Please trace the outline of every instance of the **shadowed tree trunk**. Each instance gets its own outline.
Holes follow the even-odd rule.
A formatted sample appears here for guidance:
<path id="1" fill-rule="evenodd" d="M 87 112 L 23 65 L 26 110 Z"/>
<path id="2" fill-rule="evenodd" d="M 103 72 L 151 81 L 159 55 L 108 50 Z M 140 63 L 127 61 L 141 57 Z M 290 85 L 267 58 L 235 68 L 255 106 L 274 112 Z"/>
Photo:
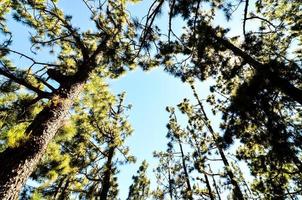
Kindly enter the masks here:
<path id="1" fill-rule="evenodd" d="M 182 165 L 184 172 L 185 177 L 187 186 L 187 189 L 189 193 L 188 198 L 191 200 L 193 200 L 193 193 L 190 181 L 189 172 L 188 174 L 187 166 L 185 161 L 185 157 L 183 149 L 182 144 L 179 137 L 177 137 L 179 145 L 179 146 L 181 153 Z"/>
<path id="2" fill-rule="evenodd" d="M 107 160 L 106 167 L 103 180 L 102 183 L 102 188 L 100 194 L 100 199 L 102 200 L 106 200 L 108 196 L 109 191 L 111 184 L 110 186 L 110 182 L 112 171 L 112 160 L 114 155 L 115 147 L 110 147 L 108 154 L 108 158 Z"/>
<path id="3" fill-rule="evenodd" d="M 62 178 L 59 183 L 53 196 L 53 199 L 56 199 L 62 189 L 65 179 L 66 181 L 66 176 Z"/>
<path id="4" fill-rule="evenodd" d="M 271 67 L 273 68 L 275 66 L 271 66 L 270 67 L 271 63 L 267 64 L 263 64 L 258 61 L 242 50 L 234 45 L 230 41 L 225 38 L 219 37 L 216 33 L 211 27 L 207 26 L 208 30 L 209 30 L 210 36 L 214 37 L 218 42 L 226 48 L 233 52 L 236 56 L 240 57 L 251 66 L 256 70 L 264 70 Z M 302 90 L 294 85 L 288 80 L 285 79 L 281 77 L 277 74 L 273 72 L 269 71 L 267 71 L 267 77 L 273 86 L 281 91 L 293 100 L 297 102 L 301 105 L 302 105 Z"/>
<path id="5" fill-rule="evenodd" d="M 68 177 L 63 188 L 62 189 L 62 190 L 58 198 L 58 200 L 65 200 L 67 196 L 67 189 L 70 183 L 70 179 Z"/>
<path id="6" fill-rule="evenodd" d="M 209 196 L 211 200 L 215 200 L 215 199 L 212 192 L 208 177 L 207 176 L 205 172 L 204 174 L 205 180 L 209 195 Z"/>

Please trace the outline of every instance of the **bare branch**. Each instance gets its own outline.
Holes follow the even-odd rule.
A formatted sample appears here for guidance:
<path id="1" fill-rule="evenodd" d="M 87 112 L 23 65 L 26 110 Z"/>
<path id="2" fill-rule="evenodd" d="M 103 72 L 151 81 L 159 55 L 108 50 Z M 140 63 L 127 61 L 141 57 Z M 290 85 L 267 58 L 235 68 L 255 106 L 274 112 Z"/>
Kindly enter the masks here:
<path id="1" fill-rule="evenodd" d="M 258 16 L 253 15 L 255 16 L 247 17 L 246 20 L 257 19 L 264 21 L 270 25 L 271 26 L 275 28 L 276 28 L 278 27 L 266 19 Z"/>
<path id="2" fill-rule="evenodd" d="M 36 65 L 43 65 L 53 67 L 59 67 L 60 65 L 53 64 L 49 63 L 39 62 L 33 59 L 33 58 L 26 55 L 22 53 L 11 49 L 5 48 L 0 48 L 0 51 L 6 51 L 14 53 L 21 56 L 22 57 L 23 57 L 33 62 L 33 65 L 31 66 Z"/>
<path id="3" fill-rule="evenodd" d="M 246 0 L 245 3 L 244 15 L 243 24 L 243 34 L 245 38 L 246 36 L 246 24 L 247 16 L 248 12 L 249 0 Z"/>

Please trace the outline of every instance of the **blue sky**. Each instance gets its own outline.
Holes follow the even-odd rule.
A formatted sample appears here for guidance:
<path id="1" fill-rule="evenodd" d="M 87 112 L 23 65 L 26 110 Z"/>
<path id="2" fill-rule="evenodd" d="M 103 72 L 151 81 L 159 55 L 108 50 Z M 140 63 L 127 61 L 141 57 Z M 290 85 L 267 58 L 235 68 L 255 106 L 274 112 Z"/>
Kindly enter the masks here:
<path id="1" fill-rule="evenodd" d="M 151 178 L 152 169 L 156 167 L 156 160 L 153 159 L 152 154 L 155 150 L 164 150 L 166 147 L 166 124 L 168 121 L 168 115 L 165 110 L 166 106 L 175 106 L 185 98 L 193 99 L 192 91 L 188 85 L 181 82 L 181 81 L 166 73 L 160 67 L 147 72 L 144 72 L 139 68 L 126 74 L 117 80 L 109 80 L 108 82 L 112 91 L 116 94 L 126 91 L 126 102 L 131 103 L 133 107 L 129 114 L 129 119 L 134 129 L 133 136 L 128 139 L 127 142 L 133 155 L 137 157 L 137 163 L 130 166 L 122 166 L 120 170 L 119 180 L 121 189 L 120 196 L 123 200 L 127 196 L 128 188 L 132 182 L 131 178 L 138 168 L 141 162 L 145 159 L 150 163 L 149 172 Z M 65 14 L 70 14 L 74 16 L 72 22 L 84 30 L 90 29 L 94 25 L 89 22 L 89 14 L 81 0 L 61 0 L 59 5 L 65 12 Z M 29 36 L 22 26 L 15 23 L 10 25 L 14 32 L 15 39 L 13 45 L 13 49 L 23 52 L 27 52 L 30 47 L 30 43 L 25 41 Z M 129 6 L 132 15 L 140 17 L 144 16 L 147 12 L 149 5 L 154 1 L 146 0 L 141 3 Z M 205 98 L 209 93 L 209 84 L 205 82 L 203 83 L 197 83 L 197 89 L 201 98 Z M 38 60 L 45 62 L 50 59 L 46 51 L 38 55 Z M 167 18 L 163 16 L 157 23 L 164 29 L 167 25 Z M 212 118 L 217 132 L 218 130 L 219 118 Z M 29 64 L 22 59 L 16 62 L 24 66 Z M 220 14 L 216 21 L 218 23 L 224 19 Z M 177 27 L 177 31 L 181 31 L 181 25 Z M 237 30 L 231 34 L 241 34 Z M 181 24 L 178 20 L 174 22 Z M 153 185 L 155 184 L 153 178 Z"/>
<path id="2" fill-rule="evenodd" d="M 123 200 L 127 192 L 128 188 L 131 183 L 131 177 L 136 171 L 140 163 L 145 159 L 149 162 L 149 174 L 152 178 L 152 169 L 156 167 L 157 163 L 151 154 L 156 150 L 165 150 L 167 141 L 165 137 L 167 132 L 166 125 L 168 121 L 168 114 L 165 110 L 166 106 L 174 106 L 181 102 L 185 98 L 189 98 L 193 99 L 193 96 L 190 87 L 158 68 L 148 72 L 144 72 L 139 69 L 133 72 L 128 73 L 123 77 L 117 80 L 109 81 L 110 87 L 116 94 L 126 90 L 127 93 L 126 100 L 134 106 L 129 113 L 129 120 L 134 129 L 133 135 L 127 140 L 127 143 L 130 147 L 131 152 L 137 157 L 137 164 L 129 166 L 124 166 L 121 168 L 120 179 L 121 196 Z M 208 94 L 208 86 L 203 87 L 199 84 L 199 92 L 203 98 Z M 152 183 L 153 187 L 156 184 L 153 178 Z"/>
<path id="3" fill-rule="evenodd" d="M 111 90 L 116 94 L 126 91 L 126 103 L 134 105 L 129 112 L 129 120 L 134 130 L 133 135 L 127 139 L 127 144 L 130 148 L 131 153 L 137 158 L 136 164 L 128 165 L 120 167 L 119 181 L 120 185 L 120 195 L 121 199 L 125 199 L 128 193 L 128 189 L 132 181 L 131 177 L 135 174 L 140 164 L 144 159 L 148 161 L 149 165 L 148 173 L 152 179 L 152 186 L 156 184 L 154 177 L 152 175 L 152 170 L 156 167 L 157 163 L 152 155 L 155 150 L 165 150 L 167 141 L 165 137 L 167 132 L 166 127 L 168 120 L 168 114 L 165 110 L 166 106 L 175 106 L 181 102 L 184 98 L 193 98 L 192 92 L 189 85 L 185 84 L 178 79 L 166 73 L 160 68 L 156 68 L 146 72 L 142 71 L 139 67 L 135 70 L 129 72 L 118 79 L 108 81 Z M 89 16 L 83 9 L 83 3 L 79 0 L 74 1 L 71 7 L 69 0 L 61 0 L 61 5 L 66 14 L 77 14 L 73 16 L 73 22 L 79 26 L 83 30 L 91 28 L 92 24 L 87 23 Z M 142 17 L 147 13 L 149 6 L 153 1 L 144 1 L 138 4 L 133 4 L 128 7 L 132 16 Z M 208 93 L 209 85 L 205 83 L 199 83 L 197 88 L 201 97 L 206 97 Z M 160 28 L 164 29 L 167 25 L 167 18 L 163 17 L 158 21 Z M 177 30 L 180 31 L 182 27 L 180 25 Z"/>

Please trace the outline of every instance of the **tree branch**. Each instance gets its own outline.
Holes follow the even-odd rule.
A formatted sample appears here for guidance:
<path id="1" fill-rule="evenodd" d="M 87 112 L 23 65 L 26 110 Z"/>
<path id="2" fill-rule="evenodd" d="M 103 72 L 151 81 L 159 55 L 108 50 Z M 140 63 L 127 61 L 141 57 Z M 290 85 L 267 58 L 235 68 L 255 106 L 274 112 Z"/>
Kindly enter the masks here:
<path id="1" fill-rule="evenodd" d="M 268 68 L 267 64 L 263 64 L 258 61 L 242 50 L 234 45 L 230 41 L 225 38 L 217 36 L 216 32 L 214 31 L 212 27 L 208 26 L 209 32 L 217 41 L 218 42 L 231 51 L 237 56 L 242 58 L 245 62 L 252 66 L 255 70 L 259 70 L 268 69 Z M 302 90 L 296 87 L 289 81 L 281 77 L 277 74 L 275 73 L 271 73 L 269 77 L 271 82 L 275 87 L 279 89 L 285 94 L 291 98 L 295 101 L 302 105 Z"/>
<path id="2" fill-rule="evenodd" d="M 39 62 L 34 59 L 33 58 L 26 55 L 22 53 L 11 49 L 5 48 L 0 48 L 0 51 L 4 51 L 5 53 L 5 51 L 14 53 L 31 61 L 32 61 L 33 65 L 43 65 L 53 67 L 59 67 L 59 65 L 49 63 Z"/>
<path id="3" fill-rule="evenodd" d="M 245 18 L 246 20 L 257 19 L 264 21 L 273 27 L 275 28 L 278 27 L 266 19 L 258 16 L 253 16 Z"/>
<path id="4" fill-rule="evenodd" d="M 60 21 L 64 24 L 63 25 L 70 33 L 75 40 L 76 41 L 76 45 L 81 51 L 83 55 L 83 59 L 88 58 L 89 55 L 88 54 L 87 49 L 83 43 L 80 36 L 79 35 L 75 29 L 70 25 L 66 19 L 64 19 L 58 15 L 59 14 L 53 12 L 46 9 L 40 8 L 40 10 L 45 12 L 46 13 L 50 14 L 51 16 L 55 17 Z"/>
<path id="5" fill-rule="evenodd" d="M 19 84 L 36 93 L 38 93 L 36 94 L 42 98 L 46 98 L 49 99 L 52 95 L 51 93 L 45 92 L 36 87 L 35 87 L 29 83 L 25 80 L 21 78 L 19 78 L 10 72 L 6 68 L 0 67 L 0 75 L 2 75 Z M 2 65 L 4 64 L 2 63 L 1 63 Z"/>
<path id="6" fill-rule="evenodd" d="M 246 25 L 247 17 L 249 2 L 249 0 L 246 0 L 245 5 L 244 13 L 243 26 L 243 34 L 245 38 L 246 36 Z"/>

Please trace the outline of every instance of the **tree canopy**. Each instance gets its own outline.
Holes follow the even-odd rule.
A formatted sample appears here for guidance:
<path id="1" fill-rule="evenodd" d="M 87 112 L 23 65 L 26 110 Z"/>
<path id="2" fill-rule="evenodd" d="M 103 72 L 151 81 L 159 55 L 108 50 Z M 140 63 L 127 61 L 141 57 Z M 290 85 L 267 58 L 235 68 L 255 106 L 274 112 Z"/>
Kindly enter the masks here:
<path id="1" fill-rule="evenodd" d="M 189 84 L 194 98 L 186 98 L 175 107 L 166 105 L 169 116 L 167 127 L 167 150 L 155 151 L 154 156 L 158 161 L 158 167 L 154 168 L 153 178 L 148 177 L 148 161 L 142 162 L 129 188 L 128 199 L 225 199 L 299 199 L 302 195 L 302 67 L 302 8 L 300 0 L 190 0 L 153 0 L 143 18 L 137 18 L 129 8 L 130 3 L 140 7 L 140 0 L 81 0 L 83 8 L 90 16 L 90 30 L 83 30 L 80 24 L 74 24 L 71 15 L 65 14 L 58 0 L 1 0 L 0 5 L 0 194 L 0 199 L 118 199 L 119 183 L 117 176 L 120 168 L 135 161 L 135 157 L 130 154 L 126 141 L 133 131 L 127 119 L 127 111 L 132 107 L 125 104 L 125 93 L 114 95 L 109 89 L 106 80 L 117 78 L 138 66 L 145 70 L 157 67 Z M 15 37 L 14 28 L 10 28 L 11 23 L 21 24 L 29 39 L 30 48 L 25 53 L 13 48 Z M 207 99 L 200 99 L 195 82 L 211 82 Z M 213 120 L 220 120 L 220 128 L 213 127 Z M 35 182 L 36 186 L 30 186 L 29 181 Z M 156 178 L 155 187 L 151 184 Z"/>

